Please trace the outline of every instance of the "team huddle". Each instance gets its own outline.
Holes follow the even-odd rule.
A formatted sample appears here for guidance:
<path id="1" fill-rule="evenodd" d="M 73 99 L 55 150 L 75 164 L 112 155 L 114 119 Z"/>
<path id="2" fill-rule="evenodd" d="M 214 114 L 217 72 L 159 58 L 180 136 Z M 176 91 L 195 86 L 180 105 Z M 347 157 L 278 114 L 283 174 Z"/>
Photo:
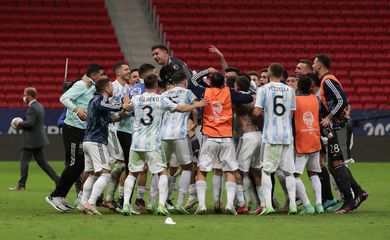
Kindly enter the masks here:
<path id="1" fill-rule="evenodd" d="M 313 63 L 309 60 L 300 60 L 293 75 L 289 75 L 281 64 L 273 63 L 259 74 L 255 72 L 245 73 L 227 65 L 222 53 L 213 46 L 208 50 L 221 58 L 222 73 L 211 67 L 197 73 L 193 72 L 181 61 L 168 55 L 168 49 L 162 45 L 152 46 L 152 55 L 156 63 L 163 66 L 158 76 L 154 65 L 144 64 L 137 69 L 130 69 L 126 63 L 115 63 L 113 70 L 117 77 L 112 83 L 106 75 L 102 66 L 94 64 L 89 66 L 84 76 L 69 87 L 59 99 L 65 105 L 63 134 L 66 157 L 66 166 L 55 189 L 45 200 L 59 212 L 78 210 L 91 215 L 101 215 L 96 206 L 102 206 L 126 215 L 149 213 L 168 215 L 172 213 L 187 214 L 197 205 L 195 214 L 207 214 L 206 194 L 207 190 L 207 173 L 212 172 L 213 209 L 215 213 L 225 212 L 232 215 L 243 214 L 266 215 L 278 210 L 290 214 L 309 214 L 329 212 L 344 213 L 357 209 L 368 196 L 355 179 L 346 164 L 354 161 L 350 156 L 352 133 L 351 129 L 350 106 L 341 84 L 334 75 L 329 74 L 331 60 L 327 55 L 319 54 Z M 300 176 L 306 168 L 315 198 L 315 204 L 310 202 Z M 281 206 L 274 195 L 275 177 L 279 180 L 285 195 L 285 205 Z M 68 202 L 66 196 L 76 182 L 78 195 L 74 205 Z M 222 184 L 225 180 L 226 204 L 222 200 Z M 149 199 L 144 200 L 148 179 Z M 338 195 L 333 196 L 331 183 Z M 177 196 L 172 195 L 177 190 Z"/>

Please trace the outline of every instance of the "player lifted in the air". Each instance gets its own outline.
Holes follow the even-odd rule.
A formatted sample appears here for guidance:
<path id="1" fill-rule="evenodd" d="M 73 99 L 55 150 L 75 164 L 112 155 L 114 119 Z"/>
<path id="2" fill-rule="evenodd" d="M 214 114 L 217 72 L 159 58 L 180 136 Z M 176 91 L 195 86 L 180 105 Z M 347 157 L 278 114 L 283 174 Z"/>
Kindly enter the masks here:
<path id="1" fill-rule="evenodd" d="M 191 105 L 178 105 L 174 103 L 166 97 L 156 94 L 158 78 L 154 74 L 145 78 L 144 81 L 146 92 L 132 98 L 131 105 L 135 118 L 134 132 L 132 138 L 132 143 L 129 160 L 129 174 L 125 182 L 125 190 L 123 212 L 124 215 L 130 215 L 130 207 L 129 203 L 131 194 L 138 174 L 143 171 L 145 162 L 147 163 L 150 173 L 159 175 L 158 185 L 159 193 L 159 204 L 157 210 L 157 214 L 168 215 L 169 213 L 165 206 L 168 190 L 168 180 L 166 174 L 166 160 L 161 149 L 161 124 L 163 112 L 167 110 L 181 112 L 187 112 L 205 105 L 204 101 L 197 102 Z"/>
<path id="2" fill-rule="evenodd" d="M 294 161 L 294 152 L 292 128 L 292 115 L 296 108 L 295 91 L 287 85 L 280 82 L 283 74 L 284 68 L 281 64 L 276 63 L 269 65 L 268 72 L 268 76 L 270 83 L 258 89 L 254 115 L 264 114 L 264 122 L 263 135 L 262 139 L 264 143 L 264 153 L 262 167 L 262 188 L 265 199 L 266 207 L 259 215 L 265 215 L 274 212 L 271 199 L 272 184 L 270 174 L 279 169 L 283 172 L 286 178 L 286 186 L 288 193 L 290 202 L 289 207 L 289 214 L 295 214 L 297 211 L 295 200 L 296 194 L 295 181 L 293 173 L 295 172 Z"/>

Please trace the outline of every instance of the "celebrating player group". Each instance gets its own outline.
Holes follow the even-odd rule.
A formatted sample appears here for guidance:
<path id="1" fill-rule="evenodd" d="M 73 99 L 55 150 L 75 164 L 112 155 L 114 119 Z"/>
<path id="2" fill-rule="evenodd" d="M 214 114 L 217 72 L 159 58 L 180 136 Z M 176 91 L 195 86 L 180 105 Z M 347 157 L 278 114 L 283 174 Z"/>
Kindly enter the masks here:
<path id="1" fill-rule="evenodd" d="M 91 215 L 101 215 L 97 206 L 105 207 L 127 216 L 150 213 L 162 215 L 179 214 L 207 214 L 210 204 L 206 204 L 207 179 L 211 180 L 214 213 L 268 215 L 277 211 L 292 214 L 321 214 L 327 211 L 340 214 L 355 210 L 369 197 L 355 179 L 347 165 L 355 161 L 349 156 L 352 145 L 351 109 L 341 83 L 330 71 L 331 61 L 329 56 L 322 54 L 315 56 L 314 61 L 303 59 L 298 63 L 294 74 L 288 74 L 283 65 L 274 63 L 258 72 L 245 73 L 228 65 L 222 53 L 212 45 L 208 51 L 220 56 L 223 71 L 219 72 L 213 67 L 194 73 L 180 60 L 169 55 L 168 50 L 163 44 L 151 47 L 152 56 L 155 62 L 162 67 L 158 76 L 155 66 L 147 63 L 132 71 L 126 63 L 116 63 L 113 68 L 116 78 L 113 82 L 109 80 L 102 65 L 91 64 L 82 78 L 74 82 L 59 99 L 64 106 L 63 136 L 66 155 L 66 164 L 56 187 L 46 200 L 52 207 L 61 212 L 78 210 Z M 306 170 L 316 201 L 311 203 L 307 195 L 305 186 L 300 177 Z M 285 194 L 285 203 L 280 205 L 274 193 L 276 178 Z M 74 183 L 77 187 L 77 198 L 74 204 L 69 203 L 66 197 Z M 223 182 L 225 182 L 226 202 L 222 201 Z M 149 199 L 144 199 L 147 187 L 149 191 Z M 212 178 L 206 178 L 210 172 Z"/>

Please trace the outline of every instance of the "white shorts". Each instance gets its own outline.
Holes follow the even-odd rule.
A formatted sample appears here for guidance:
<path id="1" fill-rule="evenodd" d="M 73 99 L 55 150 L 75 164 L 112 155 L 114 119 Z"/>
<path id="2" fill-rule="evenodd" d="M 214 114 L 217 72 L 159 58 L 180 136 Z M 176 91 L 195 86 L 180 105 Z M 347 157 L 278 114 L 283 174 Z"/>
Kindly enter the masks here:
<path id="1" fill-rule="evenodd" d="M 233 139 L 229 142 L 218 142 L 212 141 L 205 139 L 201 147 L 199 158 L 198 166 L 201 171 L 208 172 L 212 171 L 213 168 L 221 169 L 224 171 L 234 171 L 238 169 L 238 163 L 236 159 L 235 147 Z"/>
<path id="2" fill-rule="evenodd" d="M 307 170 L 313 172 L 317 172 L 317 173 L 321 172 L 320 159 L 320 152 L 316 152 L 314 153 L 306 154 L 302 154 L 296 153 L 295 168 L 295 172 L 301 174 L 304 172 L 304 169 L 306 165 Z"/>
<path id="3" fill-rule="evenodd" d="M 100 172 L 102 169 L 111 170 L 109 165 L 109 161 L 110 157 L 108 152 L 107 145 L 101 143 L 86 141 L 87 142 L 83 142 L 83 148 L 85 159 L 85 164 L 84 171 L 89 171 Z"/>
<path id="4" fill-rule="evenodd" d="M 109 128 L 108 143 L 108 149 L 110 157 L 115 161 L 116 160 L 120 160 L 124 161 L 124 156 L 123 151 L 120 144 L 119 140 L 116 133 L 116 130 L 110 129 Z"/>
<path id="5" fill-rule="evenodd" d="M 180 165 L 186 165 L 192 162 L 192 153 L 190 144 L 188 139 L 186 136 L 186 138 L 174 140 L 162 140 L 161 142 L 161 146 L 167 159 L 171 160 L 170 161 L 170 166 L 174 167 L 178 167 Z"/>
<path id="6" fill-rule="evenodd" d="M 149 170 L 152 174 L 156 174 L 162 172 L 167 166 L 165 157 L 162 150 L 158 149 L 159 150 L 144 152 L 130 150 L 129 157 L 129 163 L 128 167 L 130 172 L 134 173 L 135 172 L 142 172 L 144 169 L 145 162 L 148 166 Z"/>
<path id="7" fill-rule="evenodd" d="M 294 148 L 292 144 L 288 145 L 276 144 L 271 144 L 265 143 L 264 152 L 263 169 L 265 172 L 272 173 L 276 171 L 278 169 L 282 170 L 283 172 L 287 172 L 292 174 L 295 172 L 294 155 Z"/>
<path id="8" fill-rule="evenodd" d="M 260 169 L 260 156 L 262 141 L 262 133 L 259 131 L 255 132 L 252 132 L 244 133 L 242 137 L 240 138 L 239 143 L 237 149 L 237 156 L 238 166 L 240 170 L 244 172 L 248 172 L 250 168 L 253 168 Z"/>

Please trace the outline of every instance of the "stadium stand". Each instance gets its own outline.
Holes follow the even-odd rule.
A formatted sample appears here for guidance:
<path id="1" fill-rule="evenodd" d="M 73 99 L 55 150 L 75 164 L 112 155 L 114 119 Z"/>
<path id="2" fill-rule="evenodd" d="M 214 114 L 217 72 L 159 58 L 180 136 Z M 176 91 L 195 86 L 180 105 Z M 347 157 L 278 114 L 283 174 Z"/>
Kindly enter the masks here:
<path id="1" fill-rule="evenodd" d="M 317 53 L 328 53 L 334 61 L 332 71 L 341 81 L 349 97 L 353 109 L 390 109 L 389 99 L 390 87 L 390 35 L 386 33 L 390 25 L 390 3 L 384 0 L 372 1 L 361 0 L 355 1 L 342 0 L 319 1 L 307 0 L 292 1 L 250 0 L 243 1 L 233 0 L 153 0 L 155 12 L 158 16 L 167 40 L 175 56 L 182 59 L 194 70 L 201 70 L 209 66 L 220 66 L 219 59 L 206 52 L 210 44 L 214 44 L 224 53 L 229 65 L 238 67 L 244 71 L 258 70 L 262 67 L 267 66 L 272 62 L 281 62 L 292 73 L 298 61 L 303 58 L 313 59 Z"/>
<path id="2" fill-rule="evenodd" d="M 123 61 L 124 57 L 120 50 L 117 39 L 105 6 L 104 0 L 18 0 L 12 1 L 0 0 L 0 33 L 1 37 L 0 46 L 0 95 L 1 99 L 0 108 L 20 108 L 21 93 L 26 86 L 35 86 L 40 93 L 39 98 L 46 108 L 62 108 L 59 98 L 64 78 L 65 59 L 69 57 L 68 80 L 74 80 L 84 73 L 87 66 L 92 63 L 97 63 L 106 67 L 108 73 L 112 72 L 111 67 L 115 62 Z"/>

